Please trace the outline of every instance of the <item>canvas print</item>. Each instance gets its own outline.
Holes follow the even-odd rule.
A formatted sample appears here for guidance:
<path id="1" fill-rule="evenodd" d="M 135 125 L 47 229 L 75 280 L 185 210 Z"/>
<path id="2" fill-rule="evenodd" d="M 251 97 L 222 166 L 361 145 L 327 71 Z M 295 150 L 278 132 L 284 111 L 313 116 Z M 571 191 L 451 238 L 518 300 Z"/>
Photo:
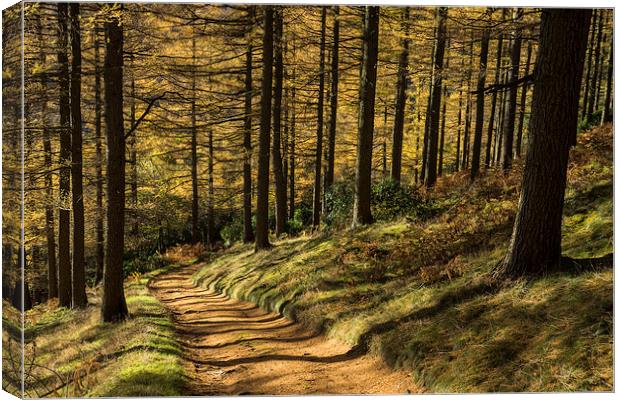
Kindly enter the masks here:
<path id="1" fill-rule="evenodd" d="M 98 3 L 28 2 L 2 11 L 2 390 L 18 397 L 98 397 L 536 392 L 613 392 L 613 196 L 614 12 L 613 8 L 449 7 L 371 5 Z"/>

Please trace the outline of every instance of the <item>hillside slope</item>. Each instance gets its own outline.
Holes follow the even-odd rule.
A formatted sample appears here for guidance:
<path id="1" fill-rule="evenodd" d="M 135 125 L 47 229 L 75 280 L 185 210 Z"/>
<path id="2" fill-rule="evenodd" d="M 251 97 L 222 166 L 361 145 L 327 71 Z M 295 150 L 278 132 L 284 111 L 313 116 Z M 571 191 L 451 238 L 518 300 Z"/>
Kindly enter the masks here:
<path id="1" fill-rule="evenodd" d="M 403 220 L 340 232 L 276 241 L 272 250 L 255 253 L 250 245 L 235 245 L 214 261 L 206 264 L 194 275 L 196 283 L 280 312 L 328 335 L 381 355 L 390 366 L 412 371 L 416 385 L 433 392 L 544 391 L 613 390 L 613 273 L 611 269 L 579 274 L 556 274 L 528 282 L 496 282 L 488 274 L 506 251 L 517 204 L 522 167 L 518 162 L 510 176 L 489 173 L 472 186 L 462 174 L 444 178 L 429 196 L 435 206 L 435 215 L 424 220 Z M 598 257 L 613 251 L 613 149 L 612 126 L 580 134 L 578 146 L 571 155 L 563 231 L 564 254 L 574 257 Z"/>

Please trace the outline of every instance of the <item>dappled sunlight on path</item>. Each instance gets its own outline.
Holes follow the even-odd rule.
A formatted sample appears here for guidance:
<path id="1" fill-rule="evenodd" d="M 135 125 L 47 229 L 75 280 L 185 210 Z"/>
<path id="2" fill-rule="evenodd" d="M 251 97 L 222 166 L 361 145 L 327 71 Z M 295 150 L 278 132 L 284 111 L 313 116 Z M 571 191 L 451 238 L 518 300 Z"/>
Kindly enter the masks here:
<path id="1" fill-rule="evenodd" d="M 266 311 L 251 303 L 241 301 L 195 286 L 190 278 L 199 266 L 191 266 L 158 277 L 148 284 L 153 293 L 171 312 L 182 344 L 191 393 L 197 395 L 224 394 L 228 395 L 247 394 L 259 395 L 278 394 L 351 394 L 374 393 L 396 394 L 416 391 L 410 375 L 402 371 L 391 371 L 379 358 L 353 351 L 344 344 L 306 330 L 300 325 L 278 314 Z"/>

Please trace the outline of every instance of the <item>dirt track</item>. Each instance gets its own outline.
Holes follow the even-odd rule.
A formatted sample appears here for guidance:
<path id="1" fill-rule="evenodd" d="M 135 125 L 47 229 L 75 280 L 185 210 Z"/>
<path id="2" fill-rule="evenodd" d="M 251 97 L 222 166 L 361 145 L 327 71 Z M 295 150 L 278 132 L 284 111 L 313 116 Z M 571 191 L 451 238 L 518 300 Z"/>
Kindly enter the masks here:
<path id="1" fill-rule="evenodd" d="M 409 375 L 401 371 L 391 371 L 380 359 L 368 355 L 352 354 L 346 345 L 309 332 L 285 317 L 264 310 L 251 303 L 239 301 L 195 286 L 190 279 L 198 267 L 192 266 L 159 276 L 149 284 L 152 293 L 171 311 L 184 351 L 185 366 L 190 382 L 191 395 L 230 395 L 247 394 L 258 395 L 329 394 L 401 394 L 415 391 Z"/>

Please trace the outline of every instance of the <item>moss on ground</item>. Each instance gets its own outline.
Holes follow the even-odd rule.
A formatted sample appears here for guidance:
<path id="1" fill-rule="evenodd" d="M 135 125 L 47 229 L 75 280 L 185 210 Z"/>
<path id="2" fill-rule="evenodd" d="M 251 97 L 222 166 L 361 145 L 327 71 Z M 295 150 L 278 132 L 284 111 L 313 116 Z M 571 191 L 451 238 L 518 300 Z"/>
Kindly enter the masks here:
<path id="1" fill-rule="evenodd" d="M 272 250 L 255 253 L 250 245 L 235 245 L 218 258 L 202 267 L 194 277 L 197 283 L 282 313 L 353 345 L 365 341 L 393 367 L 410 369 L 416 382 L 432 392 L 541 391 L 613 390 L 613 294 L 613 273 L 611 269 L 574 275 L 555 274 L 529 282 L 499 284 L 489 278 L 489 273 L 506 252 L 517 205 L 522 166 L 517 160 L 513 173 L 507 176 L 490 172 L 472 186 L 464 173 L 442 179 L 430 195 L 438 206 L 437 216 L 427 220 L 411 221 L 405 219 L 331 234 L 320 234 L 276 241 Z M 563 228 L 564 254 L 574 257 L 597 257 L 613 251 L 612 140 L 611 126 L 580 135 L 580 145 L 572 152 Z"/>
<path id="2" fill-rule="evenodd" d="M 131 318 L 119 324 L 103 323 L 100 319 L 100 297 L 98 291 L 89 290 L 89 306 L 80 310 L 58 309 L 55 301 L 41 304 L 26 313 L 26 371 L 26 394 L 31 397 L 96 397 L 179 396 L 185 393 L 185 376 L 181 361 L 181 348 L 175 337 L 174 326 L 162 305 L 150 295 L 146 285 L 149 279 L 164 270 L 158 270 L 142 276 L 129 278 L 125 285 L 126 298 Z M 6 347 L 10 340 L 5 330 L 2 343 Z"/>

